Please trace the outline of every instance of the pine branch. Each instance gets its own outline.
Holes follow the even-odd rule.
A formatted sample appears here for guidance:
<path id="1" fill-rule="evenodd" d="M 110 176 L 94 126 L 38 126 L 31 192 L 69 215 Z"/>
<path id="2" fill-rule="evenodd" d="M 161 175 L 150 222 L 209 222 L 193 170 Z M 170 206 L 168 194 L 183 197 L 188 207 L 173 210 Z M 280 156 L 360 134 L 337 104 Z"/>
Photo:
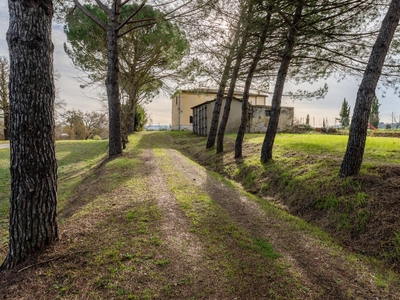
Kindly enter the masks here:
<path id="1" fill-rule="evenodd" d="M 74 3 L 82 12 L 83 13 L 93 21 L 100 26 L 103 30 L 107 31 L 107 26 L 103 22 L 90 12 L 77 0 L 73 0 Z"/>

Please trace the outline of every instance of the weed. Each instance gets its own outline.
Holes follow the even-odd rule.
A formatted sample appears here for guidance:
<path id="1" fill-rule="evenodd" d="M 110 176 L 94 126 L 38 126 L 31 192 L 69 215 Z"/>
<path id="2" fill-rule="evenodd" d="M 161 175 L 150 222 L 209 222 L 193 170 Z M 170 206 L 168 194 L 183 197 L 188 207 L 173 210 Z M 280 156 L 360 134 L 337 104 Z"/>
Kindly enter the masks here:
<path id="1" fill-rule="evenodd" d="M 356 230 L 359 232 L 363 232 L 364 231 L 369 220 L 370 216 L 369 212 L 366 210 L 359 210 L 357 213 L 356 222 L 356 226 L 357 226 Z"/>
<path id="2" fill-rule="evenodd" d="M 394 234 L 394 238 L 393 243 L 394 241 L 395 250 L 396 254 L 400 257 L 400 230 L 397 230 Z"/>
<path id="3" fill-rule="evenodd" d="M 187 285 L 192 283 L 192 279 L 191 275 L 187 275 L 185 276 L 180 279 L 179 279 L 177 284 L 180 285 Z"/>
<path id="4" fill-rule="evenodd" d="M 266 257 L 272 260 L 273 260 L 278 258 L 282 256 L 278 253 L 274 251 L 273 247 L 268 241 L 264 239 L 259 238 L 253 240 L 256 246 L 257 247 L 261 250 L 261 254 L 265 257 Z"/>
<path id="5" fill-rule="evenodd" d="M 341 230 L 346 229 L 344 230 L 349 230 L 351 227 L 349 218 L 348 214 L 340 214 L 338 218 L 338 229 Z"/>
<path id="6" fill-rule="evenodd" d="M 163 260 L 159 260 L 155 261 L 155 264 L 161 266 L 165 266 L 169 263 L 169 259 L 161 259 Z"/>
<path id="7" fill-rule="evenodd" d="M 327 196 L 318 197 L 316 201 L 316 205 L 318 209 L 325 209 L 329 210 L 330 209 L 334 209 L 338 207 L 340 203 L 340 202 L 339 198 L 335 195 L 325 195 Z"/>
<path id="8" fill-rule="evenodd" d="M 126 218 L 131 221 L 134 219 L 136 214 L 135 211 L 130 211 L 126 213 Z"/>
<path id="9" fill-rule="evenodd" d="M 355 202 L 356 207 L 358 207 L 366 204 L 367 202 L 367 194 L 363 192 L 358 192 L 356 195 L 356 204 Z"/>
<path id="10" fill-rule="evenodd" d="M 343 179 L 341 184 L 343 189 L 346 190 L 346 189 L 350 189 L 355 191 L 359 191 L 361 188 L 361 183 L 359 181 L 355 180 L 352 178 L 347 178 Z"/>

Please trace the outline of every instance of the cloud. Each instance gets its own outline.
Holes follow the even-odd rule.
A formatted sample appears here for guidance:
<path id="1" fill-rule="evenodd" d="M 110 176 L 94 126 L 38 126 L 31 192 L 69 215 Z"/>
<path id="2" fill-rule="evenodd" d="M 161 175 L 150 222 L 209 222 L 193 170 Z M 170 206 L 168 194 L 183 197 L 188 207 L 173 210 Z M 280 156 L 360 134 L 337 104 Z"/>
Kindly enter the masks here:
<path id="1" fill-rule="evenodd" d="M 63 29 L 63 25 L 59 24 L 53 24 L 53 42 L 55 46 L 54 59 L 54 69 L 61 74 L 61 78 L 55 83 L 60 89 L 60 94 L 61 98 L 65 99 L 69 108 L 74 107 L 83 110 L 96 110 L 100 109 L 101 105 L 97 98 L 98 91 L 91 89 L 82 90 L 79 86 L 83 83 L 79 78 L 85 77 L 85 74 L 74 68 L 74 67 L 63 49 L 63 43 L 67 42 Z M 359 82 L 355 78 L 345 79 L 339 82 L 334 78 L 329 78 L 327 82 L 329 86 L 329 92 L 324 99 L 310 101 L 306 100 L 298 101 L 293 101 L 289 99 L 283 99 L 282 105 L 287 106 L 293 106 L 295 109 L 295 116 L 300 119 L 310 115 L 311 120 L 315 120 L 316 126 L 321 126 L 318 122 L 322 123 L 322 119 L 327 117 L 330 124 L 334 124 L 334 118 L 338 116 L 343 100 L 346 97 L 353 110 Z M 151 116 L 154 124 L 170 124 L 171 120 L 171 100 L 167 97 L 160 97 L 155 99 L 145 107 Z M 390 122 L 390 116 L 393 111 L 400 115 L 400 103 L 397 95 L 394 94 L 393 90 L 389 89 L 383 98 L 382 91 L 377 92 L 379 101 L 381 103 L 380 112 L 381 121 Z M 6 34 L 8 27 L 8 9 L 6 1 L 0 1 L 0 55 L 8 56 L 8 48 L 6 40 Z M 319 81 L 312 85 L 303 85 L 313 90 L 323 85 L 324 81 Z M 290 81 L 286 85 L 285 91 L 290 90 L 296 90 L 300 87 L 294 86 Z M 271 99 L 270 96 L 267 101 Z"/>

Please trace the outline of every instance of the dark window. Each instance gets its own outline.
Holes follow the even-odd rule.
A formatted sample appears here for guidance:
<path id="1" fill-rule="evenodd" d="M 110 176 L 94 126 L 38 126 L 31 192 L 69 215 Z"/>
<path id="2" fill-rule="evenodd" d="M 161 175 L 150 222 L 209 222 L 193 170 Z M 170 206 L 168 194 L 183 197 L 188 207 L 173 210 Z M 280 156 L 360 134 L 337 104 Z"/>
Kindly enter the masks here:
<path id="1" fill-rule="evenodd" d="M 193 116 L 190 116 L 190 123 L 193 123 Z"/>
<path id="2" fill-rule="evenodd" d="M 265 112 L 265 116 L 270 117 L 271 113 L 271 110 L 266 110 Z"/>

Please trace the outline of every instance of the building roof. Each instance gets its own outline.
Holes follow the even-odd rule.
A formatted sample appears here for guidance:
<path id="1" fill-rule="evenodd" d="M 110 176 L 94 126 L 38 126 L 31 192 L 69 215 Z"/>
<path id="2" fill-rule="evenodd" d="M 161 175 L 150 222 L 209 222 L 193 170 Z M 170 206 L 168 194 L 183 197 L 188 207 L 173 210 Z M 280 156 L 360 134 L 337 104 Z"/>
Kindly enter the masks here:
<path id="1" fill-rule="evenodd" d="M 195 88 L 197 89 L 192 89 L 180 90 L 174 93 L 171 97 L 172 97 L 176 96 L 179 92 L 183 93 L 202 94 L 216 94 L 218 93 L 218 89 L 213 89 L 199 88 Z M 260 96 L 261 97 L 268 97 L 268 95 L 264 94 L 263 94 L 260 92 L 257 93 L 251 92 L 250 91 L 249 96 L 254 97 Z M 234 95 L 242 95 L 243 93 L 243 91 L 234 91 Z"/>
<path id="2" fill-rule="evenodd" d="M 204 102 L 190 108 L 193 109 L 199 107 L 203 105 L 211 103 L 216 101 L 216 98 L 212 99 L 214 100 L 211 100 Z M 243 100 L 235 97 L 232 97 L 232 100 L 235 100 L 240 102 Z M 226 98 L 225 96 L 224 100 Z"/>
<path id="3" fill-rule="evenodd" d="M 213 100 L 206 101 L 195 106 L 191 107 L 191 109 L 193 109 L 213 102 L 217 100 L 216 99 L 215 97 Z M 262 108 L 271 108 L 271 105 L 257 105 L 249 104 L 253 107 Z M 237 101 L 242 102 L 242 99 L 240 99 L 236 97 L 232 97 L 232 100 L 236 100 Z M 281 108 L 295 109 L 294 108 L 294 107 L 281 106 Z"/>

